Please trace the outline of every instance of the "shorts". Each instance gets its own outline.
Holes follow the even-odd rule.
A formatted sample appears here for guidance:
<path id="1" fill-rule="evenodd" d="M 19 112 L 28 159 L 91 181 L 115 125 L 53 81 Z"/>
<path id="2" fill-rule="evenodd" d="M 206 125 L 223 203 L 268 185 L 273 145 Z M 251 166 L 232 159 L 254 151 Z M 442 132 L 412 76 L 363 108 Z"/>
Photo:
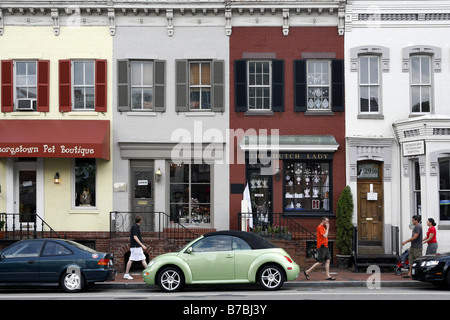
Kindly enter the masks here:
<path id="1" fill-rule="evenodd" d="M 410 248 L 409 253 L 409 261 L 410 265 L 417 259 L 421 257 L 422 257 L 422 248 Z"/>
<path id="2" fill-rule="evenodd" d="M 331 255 L 328 247 L 322 246 L 321 247 L 317 249 L 317 261 L 323 263 L 327 260 L 331 260 Z"/>
<path id="3" fill-rule="evenodd" d="M 129 260 L 134 261 L 139 261 L 146 260 L 146 258 L 143 252 L 142 247 L 138 247 L 134 248 L 130 248 L 130 255 Z"/>

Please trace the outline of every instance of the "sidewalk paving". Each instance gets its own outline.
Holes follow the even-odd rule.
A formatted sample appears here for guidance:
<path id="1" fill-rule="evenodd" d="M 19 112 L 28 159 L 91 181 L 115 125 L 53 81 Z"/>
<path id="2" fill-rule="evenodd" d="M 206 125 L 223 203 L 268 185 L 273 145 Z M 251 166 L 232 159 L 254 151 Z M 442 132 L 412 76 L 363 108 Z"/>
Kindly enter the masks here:
<path id="1" fill-rule="evenodd" d="M 333 281 L 325 280 L 325 276 L 323 271 L 316 271 L 310 274 L 310 280 L 307 280 L 304 275 L 302 270 L 296 280 L 286 282 L 285 286 L 314 287 L 348 287 L 375 286 L 374 281 L 380 281 L 380 287 L 419 287 L 428 286 L 429 284 L 410 279 L 406 279 L 401 276 L 397 276 L 394 272 L 384 272 L 377 274 L 371 274 L 363 272 L 354 272 L 353 269 L 345 269 L 331 268 L 330 273 L 336 280 Z M 134 279 L 130 280 L 123 279 L 123 273 L 117 274 L 115 280 L 102 283 L 98 283 L 104 286 L 122 288 L 139 288 L 147 286 L 143 280 L 141 272 L 130 273 Z"/>

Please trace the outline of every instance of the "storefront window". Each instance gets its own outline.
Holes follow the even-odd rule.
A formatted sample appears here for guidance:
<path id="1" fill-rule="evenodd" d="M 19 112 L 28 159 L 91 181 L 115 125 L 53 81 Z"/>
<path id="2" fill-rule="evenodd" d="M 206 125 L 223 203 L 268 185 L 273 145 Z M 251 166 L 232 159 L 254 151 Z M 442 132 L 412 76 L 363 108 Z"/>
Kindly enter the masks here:
<path id="1" fill-rule="evenodd" d="M 284 211 L 296 213 L 317 212 L 323 212 L 330 211 L 330 193 L 331 195 L 330 174 L 330 162 L 298 162 L 284 161 L 284 183 L 285 187 L 284 200 Z"/>
<path id="2" fill-rule="evenodd" d="M 75 159 L 75 207 L 96 207 L 96 163 L 95 159 Z"/>
<path id="3" fill-rule="evenodd" d="M 178 164 L 170 163 L 170 202 L 171 220 L 182 223 L 210 223 L 210 178 L 211 176 L 210 165 L 204 164 Z"/>
<path id="4" fill-rule="evenodd" d="M 450 221 L 450 160 L 446 160 L 439 162 L 439 174 L 440 180 L 439 193 L 439 197 L 440 219 L 442 221 Z"/>

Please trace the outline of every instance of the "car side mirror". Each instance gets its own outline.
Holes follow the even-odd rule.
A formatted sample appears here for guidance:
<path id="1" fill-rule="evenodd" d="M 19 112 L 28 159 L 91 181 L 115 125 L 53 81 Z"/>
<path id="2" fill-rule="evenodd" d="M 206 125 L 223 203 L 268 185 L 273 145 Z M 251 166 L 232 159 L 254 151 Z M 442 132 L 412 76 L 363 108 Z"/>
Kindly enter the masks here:
<path id="1" fill-rule="evenodd" d="M 186 251 L 186 253 L 191 254 L 193 252 L 193 248 L 191 247 L 189 247 Z"/>

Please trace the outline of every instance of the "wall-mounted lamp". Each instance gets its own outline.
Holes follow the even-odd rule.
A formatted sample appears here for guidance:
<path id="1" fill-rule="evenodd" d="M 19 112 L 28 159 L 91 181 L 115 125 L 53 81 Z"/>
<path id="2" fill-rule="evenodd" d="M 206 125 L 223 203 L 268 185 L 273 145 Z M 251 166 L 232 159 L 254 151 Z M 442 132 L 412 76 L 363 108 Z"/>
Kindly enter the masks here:
<path id="1" fill-rule="evenodd" d="M 59 172 L 56 172 L 54 178 L 54 184 L 60 184 L 60 177 Z"/>
<path id="2" fill-rule="evenodd" d="M 162 173 L 159 167 L 158 169 L 155 173 L 155 178 L 156 182 L 160 182 L 161 181 Z"/>

